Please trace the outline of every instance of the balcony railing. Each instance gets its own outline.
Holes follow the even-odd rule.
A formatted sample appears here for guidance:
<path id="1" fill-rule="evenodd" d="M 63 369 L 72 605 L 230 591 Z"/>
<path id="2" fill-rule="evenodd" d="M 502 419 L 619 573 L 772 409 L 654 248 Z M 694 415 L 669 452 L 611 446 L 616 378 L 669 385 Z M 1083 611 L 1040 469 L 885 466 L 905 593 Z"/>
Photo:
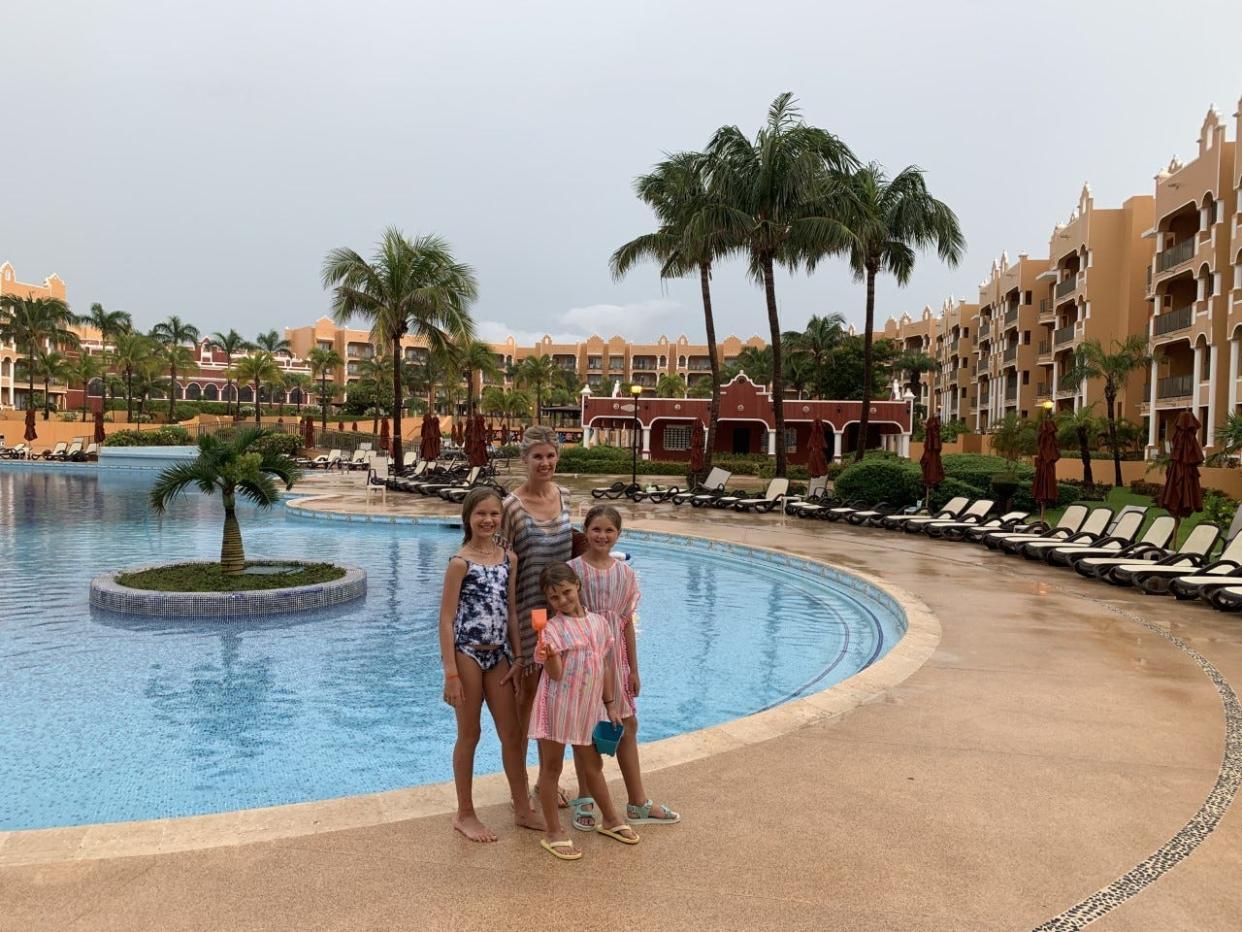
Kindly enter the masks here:
<path id="1" fill-rule="evenodd" d="M 1043 340 L 1038 343 L 1038 355 L 1041 356 L 1048 355 L 1051 351 L 1051 341 L 1047 340 Z"/>
<path id="2" fill-rule="evenodd" d="M 1190 327 L 1193 319 L 1193 308 L 1190 304 L 1186 306 L 1157 316 L 1153 320 L 1153 334 L 1159 336 Z"/>
<path id="3" fill-rule="evenodd" d="M 1037 383 L 1036 390 L 1036 397 L 1041 398 L 1049 396 L 1050 392 L 1050 385 L 1047 383 Z"/>
<path id="4" fill-rule="evenodd" d="M 987 370 L 987 364 L 986 360 L 980 359 L 975 363 L 974 370 L 975 374 L 977 375 Z"/>
<path id="5" fill-rule="evenodd" d="M 987 337 L 990 333 L 991 327 L 990 320 L 985 320 L 980 325 L 978 333 L 980 338 Z"/>
<path id="6" fill-rule="evenodd" d="M 1003 362 L 1006 363 L 1012 362 L 1016 360 L 1018 350 L 1018 346 L 1015 344 L 1005 349 L 1003 355 Z"/>
<path id="7" fill-rule="evenodd" d="M 988 391 L 980 391 L 978 398 L 978 403 L 980 407 L 987 405 L 990 400 L 990 395 Z"/>
<path id="8" fill-rule="evenodd" d="M 651 371 L 657 369 L 657 357 L 635 356 L 632 362 L 632 369 L 637 370 Z"/>
<path id="9" fill-rule="evenodd" d="M 1019 308 L 1015 307 L 1007 310 L 1004 316 L 1004 322 L 1006 327 L 1014 325 L 1018 322 L 1019 312 Z"/>
<path id="10" fill-rule="evenodd" d="M 1053 342 L 1055 346 L 1060 346 L 1073 341 L 1076 333 L 1076 325 L 1072 323 L 1055 331 L 1053 337 Z"/>
<path id="11" fill-rule="evenodd" d="M 1194 255 L 1196 244 L 1196 237 L 1193 235 L 1167 248 L 1158 254 L 1156 262 L 1157 271 L 1162 273 L 1181 264 L 1190 260 Z"/>
<path id="12" fill-rule="evenodd" d="M 1016 403 L 1018 398 L 1018 386 L 1015 384 L 1006 385 L 1005 392 L 1005 398 L 1007 403 Z"/>
<path id="13" fill-rule="evenodd" d="M 1049 303 L 1047 299 L 1041 299 L 1039 307 L 1040 314 L 1046 313 L 1049 309 L 1048 304 Z"/>
<path id="14" fill-rule="evenodd" d="M 1056 297 L 1059 299 L 1073 292 L 1077 287 L 1077 278 L 1076 274 L 1071 274 L 1070 276 L 1056 285 L 1055 292 Z"/>
<path id="15" fill-rule="evenodd" d="M 1057 389 L 1059 393 L 1064 392 L 1072 392 L 1077 391 L 1078 386 L 1074 381 L 1074 377 L 1069 375 L 1062 375 L 1057 382 Z"/>
<path id="16" fill-rule="evenodd" d="M 689 372 L 710 372 L 710 361 L 706 360 L 690 360 L 687 367 Z"/>
<path id="17" fill-rule="evenodd" d="M 1171 376 L 1159 379 L 1157 383 L 1156 399 L 1163 399 L 1187 396 L 1191 395 L 1193 386 L 1193 374 L 1184 374 L 1186 375 Z"/>

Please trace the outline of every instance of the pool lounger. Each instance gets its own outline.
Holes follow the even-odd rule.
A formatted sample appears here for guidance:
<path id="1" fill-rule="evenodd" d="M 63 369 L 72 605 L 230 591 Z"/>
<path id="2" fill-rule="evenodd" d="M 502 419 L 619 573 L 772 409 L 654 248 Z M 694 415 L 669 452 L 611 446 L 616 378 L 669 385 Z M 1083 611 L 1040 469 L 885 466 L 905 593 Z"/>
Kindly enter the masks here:
<path id="1" fill-rule="evenodd" d="M 1148 553 L 1167 555 L 1167 546 L 1177 522 L 1168 515 L 1157 516 L 1138 540 L 1119 545 L 1107 541 L 1094 546 L 1053 548 L 1048 552 L 1047 561 L 1050 565 L 1071 566 L 1082 560 L 1096 558 L 1128 558 L 1132 561 L 1142 558 Z"/>
<path id="2" fill-rule="evenodd" d="M 1042 521 L 1033 522 L 1026 530 L 1015 532 L 988 532 L 979 540 L 990 549 L 999 549 L 1003 540 L 1020 538 L 1024 541 L 1038 539 L 1054 533 L 1063 538 L 1080 530 L 1088 514 L 1088 509 L 1083 505 L 1075 504 L 1067 507 L 1056 524 L 1051 526 Z"/>
<path id="3" fill-rule="evenodd" d="M 1064 541 L 1031 541 L 1020 547 L 1019 551 L 1028 559 L 1048 561 L 1051 553 L 1055 550 L 1066 551 L 1074 548 L 1111 547 L 1119 549 L 1132 543 L 1145 519 L 1147 507 L 1130 505 L 1122 508 L 1114 517 L 1110 525 L 1101 534 L 1084 530 L 1072 535 Z"/>

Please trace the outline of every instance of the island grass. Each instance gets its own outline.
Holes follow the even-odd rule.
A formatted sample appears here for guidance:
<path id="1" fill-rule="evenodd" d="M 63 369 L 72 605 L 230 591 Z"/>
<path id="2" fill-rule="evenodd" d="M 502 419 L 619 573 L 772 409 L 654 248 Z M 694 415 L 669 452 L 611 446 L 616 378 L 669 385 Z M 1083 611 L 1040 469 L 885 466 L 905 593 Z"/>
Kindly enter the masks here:
<path id="1" fill-rule="evenodd" d="M 218 563 L 205 564 L 175 564 L 117 576 L 117 583 L 122 586 L 150 591 L 189 592 L 228 592 L 266 590 L 323 583 L 339 579 L 345 575 L 347 570 L 329 563 L 305 563 L 295 572 L 272 574 L 223 574 Z M 247 561 L 246 567 L 272 565 L 267 561 Z M 272 561 L 284 566 L 288 561 Z"/>

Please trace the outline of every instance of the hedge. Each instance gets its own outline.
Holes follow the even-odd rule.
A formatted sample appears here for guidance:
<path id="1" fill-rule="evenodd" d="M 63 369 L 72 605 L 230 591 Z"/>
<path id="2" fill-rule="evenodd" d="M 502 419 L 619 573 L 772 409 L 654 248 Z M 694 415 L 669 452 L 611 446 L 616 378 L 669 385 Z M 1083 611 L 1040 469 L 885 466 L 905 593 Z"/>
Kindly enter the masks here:
<path id="1" fill-rule="evenodd" d="M 188 431 L 178 425 L 167 425 L 154 430 L 142 431 L 124 430 L 108 435 L 104 442 L 104 446 L 117 447 L 154 446 L 182 446 L 193 445 L 193 441 Z"/>
<path id="2" fill-rule="evenodd" d="M 872 503 L 882 501 L 899 508 L 914 504 L 922 498 L 923 491 L 921 470 L 917 464 L 907 460 L 868 457 L 861 462 L 852 464 L 842 471 L 835 484 L 835 490 L 838 497 L 846 499 L 859 499 Z"/>

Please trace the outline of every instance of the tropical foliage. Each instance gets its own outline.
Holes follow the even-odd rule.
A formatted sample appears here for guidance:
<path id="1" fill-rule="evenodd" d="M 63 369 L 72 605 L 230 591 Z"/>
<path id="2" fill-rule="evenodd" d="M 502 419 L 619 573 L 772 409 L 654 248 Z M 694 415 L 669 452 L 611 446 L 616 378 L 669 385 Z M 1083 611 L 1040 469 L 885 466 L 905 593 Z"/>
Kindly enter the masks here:
<path id="1" fill-rule="evenodd" d="M 1116 397 L 1132 373 L 1150 366 L 1152 359 L 1146 335 L 1134 334 L 1122 340 L 1114 340 L 1107 351 L 1098 339 L 1086 339 L 1075 352 L 1071 366 L 1065 375 L 1066 385 L 1076 389 L 1089 380 L 1102 380 L 1106 412 L 1108 445 L 1113 454 L 1114 468 L 1114 485 L 1123 485 L 1121 466 L 1122 441 L 1119 436 Z"/>

